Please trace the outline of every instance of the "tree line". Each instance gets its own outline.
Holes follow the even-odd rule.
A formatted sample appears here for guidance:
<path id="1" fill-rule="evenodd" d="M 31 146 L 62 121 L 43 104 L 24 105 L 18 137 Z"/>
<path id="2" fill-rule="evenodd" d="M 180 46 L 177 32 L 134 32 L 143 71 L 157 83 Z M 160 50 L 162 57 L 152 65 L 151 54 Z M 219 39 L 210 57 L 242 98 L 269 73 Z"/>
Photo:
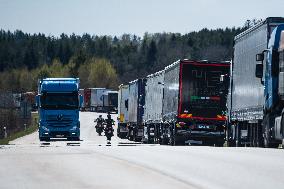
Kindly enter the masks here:
<path id="1" fill-rule="evenodd" d="M 82 87 L 106 87 L 117 89 L 118 84 L 130 81 L 139 77 L 144 77 L 149 74 L 160 70 L 178 59 L 194 59 L 198 60 L 202 59 L 222 61 L 231 59 L 233 50 L 233 40 L 234 36 L 246 28 L 242 28 L 229 28 L 212 30 L 204 29 L 197 32 L 191 32 L 183 35 L 179 33 L 157 33 L 153 34 L 145 33 L 143 37 L 139 37 L 135 35 L 125 34 L 119 37 L 115 36 L 101 36 L 86 34 L 79 36 L 74 34 L 70 35 L 63 34 L 59 37 L 47 36 L 43 34 L 28 34 L 18 30 L 14 32 L 0 30 L 0 88 L 5 89 L 27 91 L 36 90 L 38 79 L 46 77 L 80 77 Z"/>

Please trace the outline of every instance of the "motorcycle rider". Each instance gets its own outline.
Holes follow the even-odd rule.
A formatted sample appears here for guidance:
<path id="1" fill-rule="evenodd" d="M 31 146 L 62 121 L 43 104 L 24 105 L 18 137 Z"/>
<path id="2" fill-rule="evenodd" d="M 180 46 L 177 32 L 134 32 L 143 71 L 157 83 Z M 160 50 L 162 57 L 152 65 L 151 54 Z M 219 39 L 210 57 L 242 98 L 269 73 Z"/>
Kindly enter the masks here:
<path id="1" fill-rule="evenodd" d="M 103 126 L 104 122 L 104 118 L 103 120 L 102 115 L 98 115 L 100 116 L 93 122 L 96 122 L 97 123 L 95 127 L 96 128 L 96 132 L 100 135 L 98 136 L 101 136 L 101 132 L 102 133 L 104 129 L 104 124 Z"/>
<path id="2" fill-rule="evenodd" d="M 105 121 L 106 127 L 105 125 L 104 132 L 105 130 L 105 135 L 107 138 L 107 143 L 110 144 L 111 138 L 111 137 L 115 135 L 113 135 L 114 130 L 112 126 L 114 123 L 114 121 L 111 117 L 110 113 L 108 113 L 107 118 Z"/>

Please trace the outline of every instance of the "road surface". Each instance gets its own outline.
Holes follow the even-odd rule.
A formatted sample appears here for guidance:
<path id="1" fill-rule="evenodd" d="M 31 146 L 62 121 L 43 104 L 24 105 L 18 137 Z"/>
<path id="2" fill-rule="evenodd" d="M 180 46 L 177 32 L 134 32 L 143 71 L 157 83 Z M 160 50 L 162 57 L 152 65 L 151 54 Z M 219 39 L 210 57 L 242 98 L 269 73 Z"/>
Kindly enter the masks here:
<path id="1" fill-rule="evenodd" d="M 226 189 L 230 188 L 235 189 L 251 188 L 284 189 L 284 149 L 245 148 L 232 148 L 192 146 L 172 146 L 146 145 L 134 143 L 114 137 L 111 146 L 106 146 L 106 137 L 97 135 L 94 128 L 93 120 L 99 114 L 88 112 L 80 113 L 81 125 L 81 137 L 83 141 L 79 143 L 68 143 L 64 141 L 60 141 L 52 142 L 48 145 L 41 144 L 38 140 L 37 132 L 11 142 L 11 145 L 0 147 L 0 188 L 5 189 L 24 188 L 28 189 L 71 188 L 106 189 L 113 188 L 126 189 L 130 188 L 141 189 L 163 188 L 164 189 L 194 188 Z"/>

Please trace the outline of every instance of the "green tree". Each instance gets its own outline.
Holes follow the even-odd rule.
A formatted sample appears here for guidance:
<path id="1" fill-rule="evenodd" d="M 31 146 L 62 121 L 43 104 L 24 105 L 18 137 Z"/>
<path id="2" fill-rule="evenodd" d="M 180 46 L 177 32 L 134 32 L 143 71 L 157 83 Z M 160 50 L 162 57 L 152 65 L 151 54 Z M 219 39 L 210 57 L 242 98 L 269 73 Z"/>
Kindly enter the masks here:
<path id="1" fill-rule="evenodd" d="M 88 80 L 90 85 L 94 87 L 104 87 L 108 88 L 117 89 L 118 81 L 118 77 L 116 73 L 116 71 L 108 60 L 104 59 L 100 59 L 92 58 L 89 63 L 89 71 L 90 69 Z"/>

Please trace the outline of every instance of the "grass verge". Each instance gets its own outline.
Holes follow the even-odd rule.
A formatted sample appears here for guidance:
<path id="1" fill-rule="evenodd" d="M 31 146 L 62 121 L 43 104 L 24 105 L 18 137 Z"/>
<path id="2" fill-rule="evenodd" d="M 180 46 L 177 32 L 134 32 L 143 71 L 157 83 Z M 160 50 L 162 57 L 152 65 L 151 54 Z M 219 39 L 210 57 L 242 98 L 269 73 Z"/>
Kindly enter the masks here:
<path id="1" fill-rule="evenodd" d="M 24 136 L 30 134 L 34 132 L 38 129 L 38 127 L 34 120 L 37 119 L 38 121 L 38 114 L 36 113 L 32 113 L 32 117 L 31 126 L 29 126 L 26 130 L 17 132 L 12 134 L 11 135 L 4 139 L 0 139 L 0 145 L 8 145 L 10 141 L 11 141 Z"/>

